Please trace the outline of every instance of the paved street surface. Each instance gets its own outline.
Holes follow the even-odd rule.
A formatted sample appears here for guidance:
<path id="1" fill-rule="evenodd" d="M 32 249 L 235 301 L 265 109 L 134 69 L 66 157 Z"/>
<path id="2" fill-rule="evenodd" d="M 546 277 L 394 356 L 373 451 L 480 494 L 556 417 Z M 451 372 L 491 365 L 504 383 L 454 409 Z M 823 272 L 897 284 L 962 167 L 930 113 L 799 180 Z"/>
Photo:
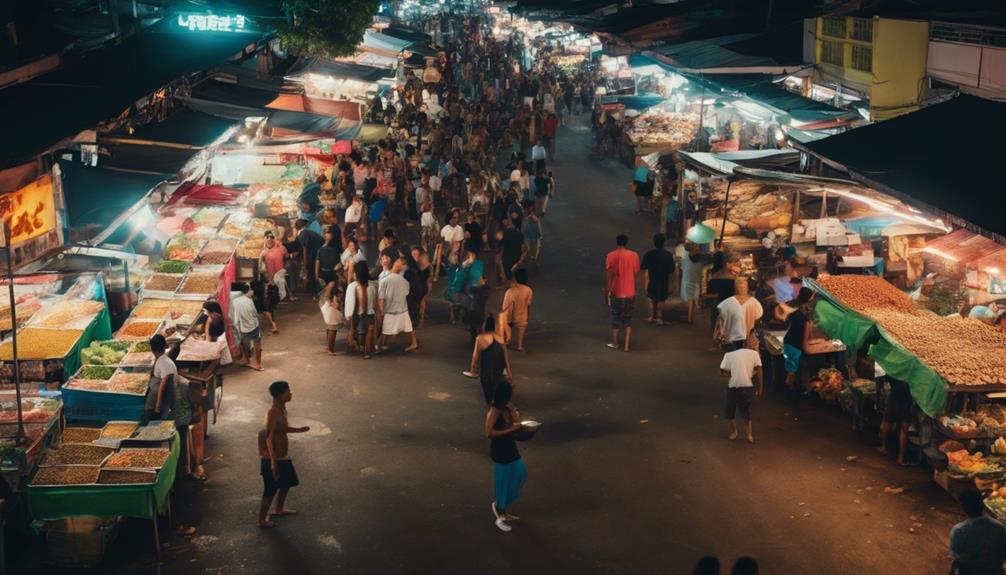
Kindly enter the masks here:
<path id="1" fill-rule="evenodd" d="M 625 166 L 588 156 L 590 135 L 583 116 L 559 134 L 559 159 L 553 165 L 559 188 L 544 223 L 543 268 L 531 278 L 535 296 L 526 354 L 511 356 L 517 382 L 515 401 L 523 414 L 545 422 L 535 440 L 521 445 L 530 480 L 512 510 L 523 518 L 509 535 L 497 531 L 491 518 L 492 470 L 483 426 L 484 410 L 478 382 L 462 377 L 471 353 L 467 333 L 448 323 L 442 281 L 435 285 L 417 356 L 394 351 L 371 360 L 324 354 L 324 324 L 310 300 L 284 307 L 277 317 L 282 334 L 264 338 L 266 372 L 243 370 L 227 374 L 223 409 L 207 443 L 209 480 L 204 484 L 184 482 L 175 494 L 174 521 L 198 527 L 194 540 L 166 535 L 164 574 L 326 573 L 688 573 L 699 555 L 716 554 L 728 565 L 742 553 L 758 557 L 764 574 L 946 574 L 947 529 L 960 517 L 956 506 L 923 469 L 900 467 L 873 451 L 874 438 L 852 431 L 850 418 L 830 407 L 787 403 L 777 391 L 755 404 L 756 445 L 730 442 L 720 414 L 725 382 L 718 376 L 719 353 L 713 348 L 707 322 L 689 327 L 675 307 L 671 326 L 655 327 L 642 323 L 645 301 L 637 297 L 634 348 L 630 354 L 606 349 L 610 318 L 602 296 L 604 256 L 620 231 L 630 234 L 630 247 L 644 253 L 656 228 L 652 217 L 635 216 Z M 265 386 L 278 378 L 292 382 L 291 425 L 310 425 L 311 433 L 292 437 L 291 451 L 302 482 L 288 501 L 300 514 L 277 519 L 278 528 L 264 532 L 255 525 L 261 487 L 255 439 L 270 401 Z M 150 573 L 155 569 L 150 524 L 135 520 L 116 543 L 102 570 L 107 573 Z M 903 494 L 885 493 L 885 487 L 903 487 Z"/>

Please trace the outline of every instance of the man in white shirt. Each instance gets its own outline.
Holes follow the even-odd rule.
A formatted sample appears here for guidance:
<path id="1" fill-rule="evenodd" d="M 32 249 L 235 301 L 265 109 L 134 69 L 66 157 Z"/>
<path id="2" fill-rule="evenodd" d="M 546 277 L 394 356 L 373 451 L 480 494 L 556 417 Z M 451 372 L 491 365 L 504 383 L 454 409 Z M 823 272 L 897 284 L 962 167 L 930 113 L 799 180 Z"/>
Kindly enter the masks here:
<path id="1" fill-rule="evenodd" d="M 760 397 L 763 391 L 763 378 L 761 358 L 756 348 L 758 341 L 754 338 L 750 338 L 749 347 L 734 350 L 725 354 L 720 365 L 720 371 L 721 375 L 729 378 L 724 416 L 728 420 L 730 428 L 729 440 L 735 440 L 738 436 L 738 431 L 734 419 L 736 410 L 740 412 L 740 416 L 746 420 L 747 441 L 754 444 L 750 407 L 752 400 L 755 396 Z M 753 382 L 757 379 L 757 385 Z"/>
<path id="2" fill-rule="evenodd" d="M 153 420 L 165 419 L 169 414 L 173 401 L 173 391 L 169 391 L 172 377 L 178 377 L 176 365 L 167 354 L 167 344 L 163 335 L 156 334 L 149 340 L 151 351 L 155 357 L 155 361 L 150 380 L 144 406 L 148 419 Z"/>
<path id="3" fill-rule="evenodd" d="M 538 139 L 536 143 L 532 148 L 532 159 L 535 165 L 535 172 L 537 172 L 544 169 L 547 152 L 542 140 Z"/>
<path id="4" fill-rule="evenodd" d="M 344 218 L 345 223 L 344 230 L 347 234 L 355 230 L 356 226 L 361 222 L 364 210 L 363 194 L 362 191 L 357 191 L 350 206 L 347 207 Z"/>
<path id="5" fill-rule="evenodd" d="M 410 352 L 418 350 L 418 344 L 408 311 L 407 298 L 410 291 L 410 285 L 403 275 L 406 265 L 406 260 L 400 256 L 392 265 L 390 271 L 379 280 L 378 293 L 378 315 L 381 319 L 382 350 L 386 352 L 388 338 L 403 333 L 409 334 L 411 340 L 410 345 L 403 351 Z"/>
<path id="6" fill-rule="evenodd" d="M 464 240 L 464 228 L 458 224 L 459 220 L 459 212 L 453 209 L 449 214 L 449 218 L 448 222 L 441 230 L 440 234 L 443 241 L 446 244 L 445 249 L 450 265 L 457 265 L 461 244 Z"/>
<path id="7" fill-rule="evenodd" d="M 263 370 L 261 359 L 261 337 L 258 314 L 253 297 L 253 292 L 248 284 L 242 283 L 232 288 L 229 315 L 242 356 L 241 365 L 248 365 L 259 372 Z"/>

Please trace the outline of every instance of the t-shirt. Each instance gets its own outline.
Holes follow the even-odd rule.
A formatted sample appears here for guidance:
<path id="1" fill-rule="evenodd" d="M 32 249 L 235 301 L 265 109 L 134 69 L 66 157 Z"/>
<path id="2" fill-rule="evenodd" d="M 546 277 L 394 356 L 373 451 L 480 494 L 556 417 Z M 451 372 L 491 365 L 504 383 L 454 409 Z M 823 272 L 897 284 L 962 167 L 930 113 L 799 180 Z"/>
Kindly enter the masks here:
<path id="1" fill-rule="evenodd" d="M 435 192 L 440 190 L 442 186 L 442 180 L 438 175 L 433 175 L 430 177 L 429 184 L 430 190 Z"/>
<path id="2" fill-rule="evenodd" d="M 424 204 L 430 200 L 430 194 L 426 187 L 420 185 L 415 191 L 416 205 L 420 207 Z"/>
<path id="3" fill-rule="evenodd" d="M 805 325 L 808 319 L 802 308 L 799 308 L 787 317 L 788 326 L 787 331 L 784 337 L 784 344 L 788 344 L 801 350 L 803 350 Z"/>
<path id="4" fill-rule="evenodd" d="M 351 262 L 354 264 L 361 261 L 366 261 L 366 257 L 361 248 L 357 250 L 356 254 L 351 254 L 348 248 L 343 251 L 340 257 L 340 263 L 345 267 Z"/>
<path id="5" fill-rule="evenodd" d="M 795 297 L 799 289 L 799 285 L 794 288 L 794 284 L 790 283 L 791 278 L 788 276 L 781 276 L 768 281 L 774 291 L 776 302 L 785 302 L 789 301 Z"/>
<path id="6" fill-rule="evenodd" d="M 340 250 L 336 247 L 332 245 L 324 245 L 319 248 L 316 256 L 319 263 L 319 270 L 323 272 L 329 272 L 333 271 L 340 261 Z"/>
<path id="7" fill-rule="evenodd" d="M 441 236 L 445 242 L 451 243 L 452 242 L 462 242 L 464 239 L 464 231 L 462 227 L 457 225 L 446 224 L 441 230 Z"/>
<path id="8" fill-rule="evenodd" d="M 321 235 L 309 229 L 305 228 L 298 234 L 297 239 L 300 244 L 305 250 L 309 259 L 316 257 L 318 250 L 324 245 L 325 241 Z"/>
<path id="9" fill-rule="evenodd" d="M 408 311 L 407 304 L 407 299 L 410 289 L 409 283 L 400 273 L 389 273 L 384 278 L 380 280 L 378 290 L 378 298 L 384 301 L 384 313 L 390 315 L 400 314 Z"/>
<path id="10" fill-rule="evenodd" d="M 638 254 L 631 250 L 621 247 L 609 253 L 606 258 L 605 268 L 614 273 L 614 280 L 612 290 L 612 296 L 616 298 L 630 298 L 636 296 L 635 278 L 634 274 L 640 271 L 640 263 Z"/>
<path id="11" fill-rule="evenodd" d="M 762 366 L 760 355 L 757 351 L 751 349 L 743 348 L 726 353 L 721 362 L 720 369 L 730 372 L 730 378 L 728 384 L 728 388 L 736 388 L 753 387 L 753 379 L 755 368 Z"/>
<path id="12" fill-rule="evenodd" d="M 507 290 L 504 295 L 502 306 L 502 310 L 508 310 L 507 320 L 519 325 L 528 323 L 529 314 L 529 308 L 532 302 L 533 294 L 532 289 L 525 285 L 517 284 Z"/>
<path id="13" fill-rule="evenodd" d="M 756 322 L 763 314 L 763 308 L 756 298 L 750 297 L 742 305 L 736 297 L 730 297 L 718 305 L 720 316 L 724 324 L 724 334 L 727 341 L 734 341 L 745 340 Z"/>
<path id="14" fill-rule="evenodd" d="M 965 556 L 966 562 L 960 566 L 959 575 L 999 575 L 1002 571 L 1003 562 L 1006 561 L 1006 526 L 990 517 L 982 516 L 968 519 L 957 524 L 950 530 L 949 543 L 950 553 L 956 559 Z"/>
<path id="15" fill-rule="evenodd" d="M 148 386 L 148 392 L 145 401 L 145 408 L 153 411 L 156 407 L 156 397 L 160 381 L 165 377 L 169 375 L 177 375 L 177 369 L 175 364 L 166 353 L 158 357 L 154 365 L 152 376 Z M 169 402 L 171 401 L 166 392 L 165 397 L 161 400 Z"/>
<path id="16" fill-rule="evenodd" d="M 546 151 L 543 145 L 535 145 L 532 149 L 532 160 L 546 160 Z"/>
<path id="17" fill-rule="evenodd" d="M 277 243 L 271 248 L 267 248 L 263 249 L 261 256 L 265 263 L 268 278 L 272 280 L 277 272 L 284 269 L 285 263 L 288 253 L 285 247 L 281 244 Z"/>
<path id="18" fill-rule="evenodd" d="M 354 202 L 347 207 L 344 220 L 347 224 L 352 223 L 358 223 L 362 216 L 363 206 L 362 202 Z"/>
<path id="19" fill-rule="evenodd" d="M 521 178 L 521 172 L 520 170 L 515 168 L 511 171 L 509 179 L 512 182 L 516 182 L 520 180 Z"/>
<path id="20" fill-rule="evenodd" d="M 501 254 L 503 262 L 510 262 L 511 265 L 520 259 L 523 243 L 523 233 L 518 229 L 512 226 L 504 229 L 501 245 L 502 250 Z"/>
<path id="21" fill-rule="evenodd" d="M 383 216 L 386 206 L 385 200 L 381 199 L 377 199 L 370 204 L 368 212 L 369 220 L 372 222 L 380 222 Z"/>
<path id="22" fill-rule="evenodd" d="M 255 302 L 245 294 L 236 291 L 231 293 L 231 298 L 229 311 L 231 324 L 236 331 L 240 334 L 248 334 L 256 330 L 259 326 L 258 312 L 255 306 Z"/>
<path id="23" fill-rule="evenodd" d="M 550 117 L 545 119 L 543 123 L 543 132 L 546 137 L 553 138 L 556 136 L 557 130 L 559 123 L 558 118 Z"/>
<path id="24" fill-rule="evenodd" d="M 649 251 L 643 256 L 640 269 L 648 271 L 649 275 L 649 286 L 667 286 L 670 274 L 674 272 L 675 268 L 675 258 L 673 254 L 665 249 L 657 248 Z"/>

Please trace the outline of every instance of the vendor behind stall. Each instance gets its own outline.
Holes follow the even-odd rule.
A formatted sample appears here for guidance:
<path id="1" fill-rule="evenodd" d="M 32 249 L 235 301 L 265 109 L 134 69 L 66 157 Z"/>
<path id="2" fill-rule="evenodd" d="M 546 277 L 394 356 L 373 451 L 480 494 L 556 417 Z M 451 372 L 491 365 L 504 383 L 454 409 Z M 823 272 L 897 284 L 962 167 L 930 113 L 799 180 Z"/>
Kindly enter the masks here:
<path id="1" fill-rule="evenodd" d="M 802 287 L 796 298 L 784 304 L 780 304 L 776 307 L 775 314 L 776 318 L 787 323 L 787 331 L 783 339 L 784 347 L 785 368 L 787 373 L 785 384 L 791 391 L 795 390 L 796 379 L 800 369 L 802 357 L 810 340 L 811 332 L 813 328 L 811 303 L 814 299 L 814 291 L 807 287 Z"/>

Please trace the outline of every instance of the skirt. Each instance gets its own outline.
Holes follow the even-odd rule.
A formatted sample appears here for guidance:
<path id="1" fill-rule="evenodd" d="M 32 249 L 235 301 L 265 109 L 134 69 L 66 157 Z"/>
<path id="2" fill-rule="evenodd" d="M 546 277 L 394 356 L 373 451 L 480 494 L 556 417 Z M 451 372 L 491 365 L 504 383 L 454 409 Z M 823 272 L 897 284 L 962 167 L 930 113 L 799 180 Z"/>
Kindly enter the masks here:
<path id="1" fill-rule="evenodd" d="M 527 478 L 527 471 L 521 458 L 506 464 L 494 463 L 494 480 L 496 505 L 498 509 L 504 510 L 517 500 L 520 490 Z"/>
<path id="2" fill-rule="evenodd" d="M 382 326 L 382 335 L 397 335 L 403 333 L 411 333 L 413 330 L 412 322 L 408 312 L 394 314 L 387 314 L 383 317 Z"/>

